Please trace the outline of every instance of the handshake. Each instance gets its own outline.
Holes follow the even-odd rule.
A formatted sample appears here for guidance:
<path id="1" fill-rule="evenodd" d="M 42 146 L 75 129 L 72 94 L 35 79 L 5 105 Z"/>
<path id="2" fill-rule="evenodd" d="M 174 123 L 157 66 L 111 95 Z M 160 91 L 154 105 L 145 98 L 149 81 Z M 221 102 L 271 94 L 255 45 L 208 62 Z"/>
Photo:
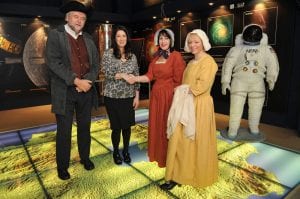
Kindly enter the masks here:
<path id="1" fill-rule="evenodd" d="M 117 80 L 124 79 L 127 83 L 132 84 L 137 83 L 135 82 L 139 82 L 139 76 L 134 76 L 133 74 L 121 73 L 116 73 L 115 78 Z"/>

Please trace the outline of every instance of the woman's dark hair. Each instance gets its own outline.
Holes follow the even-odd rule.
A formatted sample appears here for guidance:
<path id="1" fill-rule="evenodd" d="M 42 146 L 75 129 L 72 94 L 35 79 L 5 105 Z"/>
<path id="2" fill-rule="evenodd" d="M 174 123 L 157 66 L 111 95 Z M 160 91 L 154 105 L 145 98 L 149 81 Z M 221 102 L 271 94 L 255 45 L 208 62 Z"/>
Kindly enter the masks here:
<path id="1" fill-rule="evenodd" d="M 159 40 L 160 36 L 164 36 L 170 39 L 170 52 L 174 51 L 174 47 L 171 47 L 172 43 L 173 42 L 170 34 L 164 29 L 162 29 L 159 33 L 157 37 L 157 43 L 158 41 L 157 45 L 159 46 L 159 49 L 161 49 L 159 45 Z"/>
<path id="2" fill-rule="evenodd" d="M 112 36 L 112 43 L 113 53 L 116 58 L 119 59 L 121 58 L 121 53 L 119 48 L 118 47 L 116 40 L 116 35 L 119 30 L 124 31 L 127 37 L 127 41 L 124 49 L 125 51 L 125 57 L 127 60 L 131 58 L 132 56 L 132 52 L 130 43 L 130 39 L 128 31 L 124 26 L 118 26 L 114 28 Z"/>

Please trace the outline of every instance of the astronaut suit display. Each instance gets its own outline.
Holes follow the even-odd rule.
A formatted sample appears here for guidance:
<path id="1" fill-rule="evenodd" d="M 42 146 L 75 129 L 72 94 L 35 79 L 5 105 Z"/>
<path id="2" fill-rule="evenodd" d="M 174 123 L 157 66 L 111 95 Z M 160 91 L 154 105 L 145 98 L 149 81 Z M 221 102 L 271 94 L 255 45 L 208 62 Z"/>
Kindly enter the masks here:
<path id="1" fill-rule="evenodd" d="M 259 128 L 258 128 L 265 98 L 265 87 L 264 78 L 268 84 L 269 90 L 273 90 L 279 71 L 279 65 L 276 53 L 271 46 L 268 45 L 268 38 L 259 25 L 251 24 L 244 28 L 243 33 L 236 36 L 235 45 L 227 54 L 222 67 L 222 75 L 221 79 L 222 87 L 222 94 L 226 96 L 226 89 L 230 90 L 230 115 L 229 122 L 228 137 L 234 139 L 237 135 L 246 99 L 248 97 L 248 124 L 251 133 L 255 135 L 259 135 Z"/>

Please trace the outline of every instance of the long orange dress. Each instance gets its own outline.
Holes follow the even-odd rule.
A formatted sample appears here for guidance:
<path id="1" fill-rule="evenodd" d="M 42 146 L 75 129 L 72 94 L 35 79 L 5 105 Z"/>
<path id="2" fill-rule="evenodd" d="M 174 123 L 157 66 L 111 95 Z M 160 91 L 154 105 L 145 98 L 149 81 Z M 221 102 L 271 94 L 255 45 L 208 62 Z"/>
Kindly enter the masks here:
<path id="1" fill-rule="evenodd" d="M 159 167 L 165 167 L 166 163 L 166 155 L 168 143 L 166 134 L 168 113 L 173 99 L 174 88 L 181 84 L 182 77 L 185 67 L 185 63 L 180 53 L 174 50 L 169 56 L 166 62 L 162 64 L 156 63 L 158 57 L 154 58 L 149 65 L 148 71 L 145 75 L 151 80 L 155 81 L 152 88 L 150 96 L 149 108 L 148 147 L 148 155 L 150 161 L 156 161 Z"/>
<path id="2" fill-rule="evenodd" d="M 184 130 L 182 125 L 178 123 L 170 139 L 169 137 L 166 169 L 166 173 L 165 177 L 166 181 L 172 180 L 180 184 L 189 185 L 196 187 L 204 187 L 210 185 L 216 181 L 218 177 L 218 162 L 216 140 L 216 127 L 213 100 L 210 94 L 211 88 L 213 84 L 218 67 L 213 58 L 207 54 L 198 61 L 194 61 L 189 62 L 183 76 L 182 84 L 188 84 L 194 96 L 195 116 L 196 125 L 195 138 L 193 141 L 185 136 Z"/>

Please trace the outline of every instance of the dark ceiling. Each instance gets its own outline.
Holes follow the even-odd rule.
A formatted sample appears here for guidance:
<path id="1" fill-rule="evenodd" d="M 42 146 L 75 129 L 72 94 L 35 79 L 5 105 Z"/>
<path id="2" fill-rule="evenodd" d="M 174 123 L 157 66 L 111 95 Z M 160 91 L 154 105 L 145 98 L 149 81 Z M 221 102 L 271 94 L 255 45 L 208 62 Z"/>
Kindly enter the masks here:
<path id="1" fill-rule="evenodd" d="M 58 7 L 60 6 L 65 2 L 69 0 L 1 0 L 1 3 L 18 4 L 30 5 L 43 6 Z M 127 3 L 129 2 L 133 2 L 134 6 L 133 5 L 133 10 L 138 10 L 142 9 L 159 4 L 163 2 L 167 2 L 167 0 L 122 0 L 126 2 Z M 101 11 L 105 11 L 109 12 L 112 10 L 108 9 L 111 5 L 115 4 L 116 5 L 118 4 L 120 0 L 93 0 L 93 4 L 100 5 L 102 5 L 98 8 L 101 9 L 102 6 L 104 6 Z M 88 1 L 88 0 L 84 0 L 86 1 Z M 170 1 L 172 0 L 168 0 Z"/>
<path id="2" fill-rule="evenodd" d="M 213 2 L 219 5 L 238 1 L 235 0 L 93 0 L 94 13 L 92 19 L 100 21 L 106 21 L 106 20 L 118 22 L 131 22 L 149 20 L 151 19 L 153 15 L 160 16 L 162 13 L 162 8 L 166 15 L 174 15 L 179 8 L 183 12 L 187 12 L 196 10 L 199 12 L 209 9 L 208 3 Z M 31 17 L 38 15 L 48 17 L 62 17 L 63 15 L 59 12 L 59 8 L 66 0 L 1 0 L 0 5 L 0 15 L 7 15 Z"/>

